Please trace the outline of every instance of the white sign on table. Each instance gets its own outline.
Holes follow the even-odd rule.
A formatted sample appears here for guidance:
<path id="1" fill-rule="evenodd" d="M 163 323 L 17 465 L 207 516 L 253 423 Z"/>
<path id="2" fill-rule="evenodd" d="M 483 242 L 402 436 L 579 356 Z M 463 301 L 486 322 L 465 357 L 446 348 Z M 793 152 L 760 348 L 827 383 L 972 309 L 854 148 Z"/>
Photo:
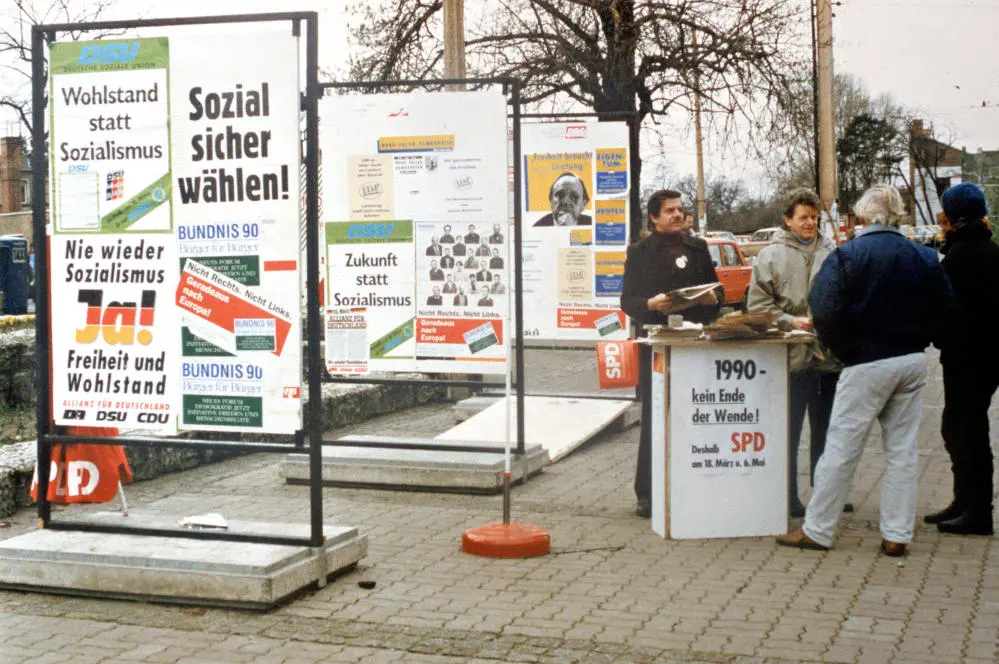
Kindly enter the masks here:
<path id="1" fill-rule="evenodd" d="M 668 500 L 670 538 L 681 539 L 778 535 L 787 531 L 787 350 L 784 344 L 725 343 L 690 347 L 677 346 L 670 349 Z"/>

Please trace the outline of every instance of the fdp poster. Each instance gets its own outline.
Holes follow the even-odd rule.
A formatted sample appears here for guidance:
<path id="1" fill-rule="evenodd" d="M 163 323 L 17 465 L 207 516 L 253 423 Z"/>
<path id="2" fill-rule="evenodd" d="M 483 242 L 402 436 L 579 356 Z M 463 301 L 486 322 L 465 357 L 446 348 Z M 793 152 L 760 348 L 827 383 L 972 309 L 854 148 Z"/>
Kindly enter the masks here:
<path id="1" fill-rule="evenodd" d="M 321 101 L 325 202 L 323 221 L 326 250 L 326 349 L 328 369 L 334 373 L 364 373 L 368 371 L 479 373 L 501 373 L 506 370 L 503 349 L 510 283 L 505 98 L 497 92 L 453 92 L 449 93 L 328 97 Z"/>
<path id="2" fill-rule="evenodd" d="M 298 45 L 295 37 L 277 32 L 246 35 L 187 36 L 53 44 L 51 52 L 51 173 L 54 227 L 52 245 L 53 311 L 80 322 L 53 326 L 55 420 L 57 424 L 106 424 L 171 432 L 178 428 L 292 433 L 300 428 L 301 350 L 298 308 Z"/>
<path id="3" fill-rule="evenodd" d="M 627 320 L 619 305 L 628 240 L 629 188 L 628 126 L 624 123 L 575 122 L 571 123 L 526 123 L 522 125 L 523 191 L 523 246 L 524 328 L 526 337 L 571 340 L 606 340 L 627 338 Z"/>

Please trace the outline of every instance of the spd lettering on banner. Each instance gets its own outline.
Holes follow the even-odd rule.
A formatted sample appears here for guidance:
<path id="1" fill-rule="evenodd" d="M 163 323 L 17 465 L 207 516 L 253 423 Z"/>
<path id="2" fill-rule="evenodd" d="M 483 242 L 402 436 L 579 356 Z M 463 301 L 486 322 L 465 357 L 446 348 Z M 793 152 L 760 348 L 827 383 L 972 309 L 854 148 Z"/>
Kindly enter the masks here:
<path id="1" fill-rule="evenodd" d="M 598 369 L 600 389 L 612 389 L 634 387 L 638 384 L 638 348 L 634 341 L 610 341 L 596 343 L 597 353 Z"/>

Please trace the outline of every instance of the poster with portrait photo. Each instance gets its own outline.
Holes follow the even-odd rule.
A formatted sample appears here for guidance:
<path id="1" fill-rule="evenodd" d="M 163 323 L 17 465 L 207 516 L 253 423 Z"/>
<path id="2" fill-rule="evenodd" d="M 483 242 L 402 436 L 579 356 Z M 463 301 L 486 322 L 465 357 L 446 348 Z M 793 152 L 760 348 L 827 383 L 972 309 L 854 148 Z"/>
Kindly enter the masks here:
<path id="1" fill-rule="evenodd" d="M 555 122 L 522 124 L 523 246 L 524 332 L 528 338 L 595 341 L 627 338 L 627 318 L 620 309 L 620 287 L 623 276 L 623 256 L 628 243 L 628 230 L 630 181 L 628 167 L 628 127 L 624 122 Z"/>

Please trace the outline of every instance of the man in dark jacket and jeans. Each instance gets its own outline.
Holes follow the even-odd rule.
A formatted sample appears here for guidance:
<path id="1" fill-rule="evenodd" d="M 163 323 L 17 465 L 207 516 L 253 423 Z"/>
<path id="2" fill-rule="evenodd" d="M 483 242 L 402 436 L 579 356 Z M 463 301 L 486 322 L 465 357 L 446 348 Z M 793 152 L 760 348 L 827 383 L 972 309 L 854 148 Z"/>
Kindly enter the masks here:
<path id="1" fill-rule="evenodd" d="M 670 313 L 679 313 L 688 321 L 707 323 L 717 317 L 718 305 L 714 291 L 704 294 L 696 306 L 683 309 L 665 293 L 680 288 L 719 281 L 705 241 L 683 232 L 684 215 L 680 192 L 661 189 L 650 196 L 647 207 L 652 233 L 628 247 L 621 298 L 621 307 L 635 323 L 640 336 L 644 336 L 643 324 L 666 324 Z M 651 516 L 651 353 L 646 344 L 639 345 L 639 388 L 642 406 L 641 425 L 635 484 L 637 501 L 636 514 L 644 519 Z"/>
<path id="2" fill-rule="evenodd" d="M 830 548 L 868 432 L 876 419 L 880 423 L 887 460 L 880 501 L 881 513 L 882 551 L 889 556 L 902 556 L 913 535 L 917 495 L 918 433 L 921 416 L 920 394 L 927 373 L 923 351 L 932 341 L 939 346 L 954 308 L 953 294 L 935 251 L 906 239 L 897 228 L 906 211 L 899 192 L 889 185 L 878 185 L 865 192 L 855 206 L 855 213 L 870 225 L 863 233 L 835 250 L 823 263 L 808 299 L 818 337 L 844 365 L 836 391 L 826 446 L 815 471 L 815 483 L 802 528 L 777 538 L 778 545 L 824 550 Z"/>
<path id="3" fill-rule="evenodd" d="M 999 308 L 999 247 L 993 241 L 986 217 L 988 213 L 984 192 L 972 183 L 961 183 L 946 190 L 941 199 L 943 210 L 940 220 L 944 230 L 943 265 L 960 305 L 950 340 L 941 352 L 945 400 L 941 427 L 946 449 L 951 458 L 954 481 L 954 500 L 942 511 L 925 516 L 925 522 L 937 525 L 938 530 L 943 533 L 993 535 L 993 458 L 990 444 L 988 408 L 999 383 L 999 359 L 994 350 L 992 337 Z"/>

